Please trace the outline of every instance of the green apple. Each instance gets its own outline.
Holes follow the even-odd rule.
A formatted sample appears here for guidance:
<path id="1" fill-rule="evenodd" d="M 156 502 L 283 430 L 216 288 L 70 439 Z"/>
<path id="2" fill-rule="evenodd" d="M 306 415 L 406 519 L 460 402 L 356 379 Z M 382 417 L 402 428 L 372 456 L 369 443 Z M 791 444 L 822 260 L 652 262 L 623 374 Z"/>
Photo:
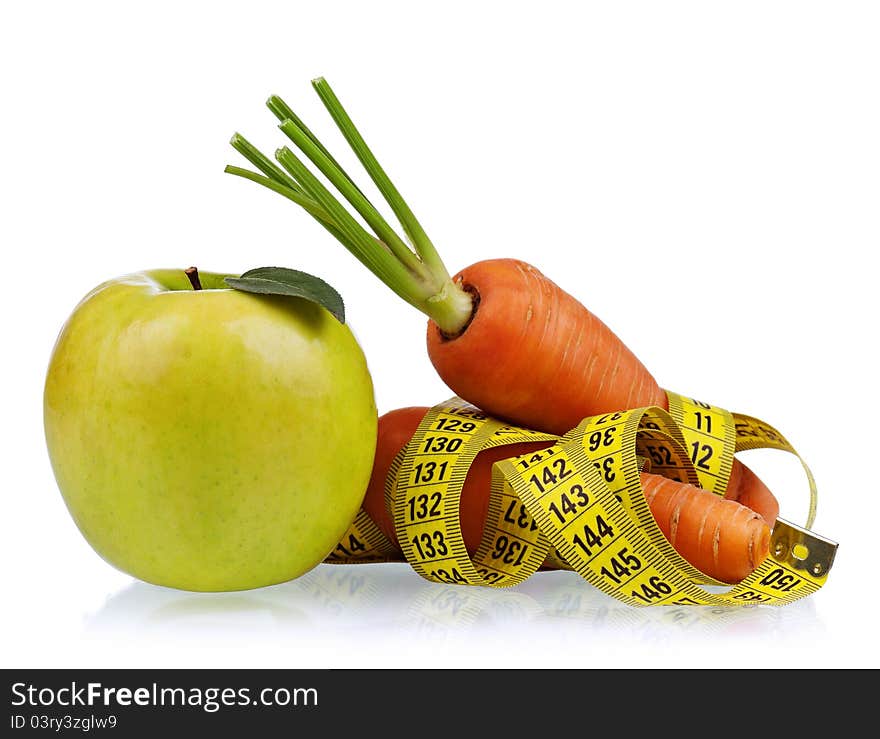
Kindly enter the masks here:
<path id="1" fill-rule="evenodd" d="M 146 582 L 194 591 L 242 590 L 288 581 L 311 569 L 330 553 L 358 512 L 368 484 L 375 451 L 377 416 L 373 387 L 364 354 L 351 330 L 318 304 L 302 298 L 251 294 L 227 288 L 222 274 L 201 273 L 201 288 L 195 290 L 184 270 L 153 270 L 121 277 L 98 286 L 81 301 L 63 327 L 51 355 L 44 390 L 44 424 L 49 455 L 58 486 L 76 524 L 97 553 L 114 566 Z"/>

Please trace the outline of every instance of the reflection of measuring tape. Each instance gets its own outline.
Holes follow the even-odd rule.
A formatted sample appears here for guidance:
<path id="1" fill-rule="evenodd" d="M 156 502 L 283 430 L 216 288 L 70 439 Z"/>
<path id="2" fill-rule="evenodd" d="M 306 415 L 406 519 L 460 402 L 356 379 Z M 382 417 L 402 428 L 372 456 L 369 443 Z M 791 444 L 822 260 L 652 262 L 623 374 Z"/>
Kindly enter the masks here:
<path id="1" fill-rule="evenodd" d="M 770 424 L 669 392 L 669 412 L 653 407 L 589 417 L 563 437 L 516 428 L 488 416 L 456 397 L 429 410 L 411 440 L 391 465 L 386 482 L 386 503 L 392 512 L 403 557 L 422 576 L 435 582 L 503 587 L 521 583 L 544 564 L 574 570 L 600 590 L 630 605 L 739 605 L 759 603 L 783 605 L 815 592 L 825 583 L 838 544 L 779 518 L 774 527 L 768 557 L 747 579 L 716 593 L 701 586 L 723 586 L 696 569 L 678 554 L 659 529 L 641 492 L 640 473 L 643 469 L 701 486 L 723 496 L 736 451 L 767 447 L 798 453 Z M 536 441 L 557 442 L 544 450 L 497 462 L 493 468 L 491 494 L 482 540 L 473 557 L 468 555 L 459 523 L 459 500 L 468 469 L 479 452 L 493 446 Z M 400 553 L 363 510 L 327 562 L 400 561 Z M 811 498 L 807 527 L 812 526 L 816 504 L 816 485 L 805 463 Z"/>

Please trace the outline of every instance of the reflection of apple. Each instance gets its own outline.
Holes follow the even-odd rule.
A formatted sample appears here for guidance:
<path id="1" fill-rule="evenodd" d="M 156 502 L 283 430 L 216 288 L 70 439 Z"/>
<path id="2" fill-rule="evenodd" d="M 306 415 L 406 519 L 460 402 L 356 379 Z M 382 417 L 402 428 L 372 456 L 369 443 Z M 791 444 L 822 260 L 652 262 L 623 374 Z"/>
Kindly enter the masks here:
<path id="1" fill-rule="evenodd" d="M 370 474 L 375 449 L 377 416 L 372 383 L 363 353 L 351 331 L 320 306 L 302 298 L 253 295 L 226 288 L 221 274 L 201 273 L 202 290 L 193 290 L 184 270 L 158 270 L 121 277 L 97 287 L 76 308 L 62 330 L 51 356 L 44 393 L 44 421 L 49 454 L 60 490 L 77 525 L 94 549 L 112 565 L 147 582 L 190 590 L 241 590 L 290 580 L 317 565 L 333 549 L 360 508 Z"/>

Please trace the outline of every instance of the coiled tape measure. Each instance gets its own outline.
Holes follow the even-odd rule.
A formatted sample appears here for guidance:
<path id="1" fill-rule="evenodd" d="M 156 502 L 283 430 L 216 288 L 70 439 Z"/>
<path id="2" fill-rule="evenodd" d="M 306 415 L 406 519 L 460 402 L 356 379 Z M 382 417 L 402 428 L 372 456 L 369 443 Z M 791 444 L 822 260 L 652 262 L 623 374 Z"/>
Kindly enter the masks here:
<path id="1" fill-rule="evenodd" d="M 386 506 L 392 511 L 400 548 L 391 543 L 363 509 L 327 561 L 332 564 L 398 561 L 407 561 L 421 576 L 438 583 L 508 587 L 520 583 L 542 567 L 573 570 L 599 590 L 629 605 L 785 605 L 815 592 L 826 582 L 838 544 L 812 532 L 817 496 L 815 481 L 807 465 L 781 433 L 765 422 L 667 391 L 669 411 L 650 407 L 589 417 L 562 437 L 504 424 L 456 397 L 430 408 L 409 443 L 393 461 L 385 483 Z M 658 527 L 641 490 L 640 473 L 647 470 L 724 495 L 736 451 L 769 447 L 794 454 L 802 463 L 809 483 L 810 503 L 805 528 L 779 518 L 773 527 L 769 554 L 748 578 L 731 587 L 706 576 L 678 554 Z M 547 449 L 499 461 L 493 467 L 490 499 L 482 540 L 472 558 L 467 552 L 459 521 L 459 501 L 469 467 L 482 449 L 524 442 L 554 442 Z M 725 586 L 716 592 L 703 586 Z"/>

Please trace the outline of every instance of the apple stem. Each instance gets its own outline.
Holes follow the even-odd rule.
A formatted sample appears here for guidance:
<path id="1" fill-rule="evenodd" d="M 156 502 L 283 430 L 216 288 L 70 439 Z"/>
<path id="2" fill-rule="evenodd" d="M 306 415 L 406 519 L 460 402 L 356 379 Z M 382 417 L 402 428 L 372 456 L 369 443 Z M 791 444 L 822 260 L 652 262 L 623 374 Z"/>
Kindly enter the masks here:
<path id="1" fill-rule="evenodd" d="M 198 270 L 194 265 L 184 270 L 194 290 L 198 291 L 202 289 L 202 286 L 199 277 Z"/>

